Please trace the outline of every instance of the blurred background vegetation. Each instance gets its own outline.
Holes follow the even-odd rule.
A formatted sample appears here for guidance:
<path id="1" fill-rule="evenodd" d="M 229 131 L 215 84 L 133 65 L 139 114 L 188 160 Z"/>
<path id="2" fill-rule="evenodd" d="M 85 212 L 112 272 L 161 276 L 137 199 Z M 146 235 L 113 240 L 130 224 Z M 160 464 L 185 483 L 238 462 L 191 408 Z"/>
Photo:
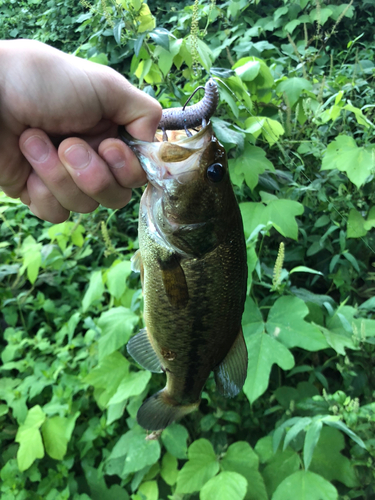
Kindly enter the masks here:
<path id="1" fill-rule="evenodd" d="M 110 65 L 166 107 L 183 105 L 195 87 L 206 82 L 210 73 L 219 84 L 221 102 L 212 125 L 228 153 L 231 175 L 244 219 L 250 276 L 243 325 L 249 353 L 249 370 L 243 393 L 231 401 L 216 393 L 213 378 L 207 382 L 199 410 L 164 431 L 159 441 L 147 440 L 135 420 L 137 409 L 146 396 L 164 386 L 164 376 L 151 375 L 137 367 L 127 354 L 125 344 L 142 325 L 142 298 L 138 276 L 130 270 L 130 259 L 137 247 L 137 220 L 141 190 L 135 190 L 130 204 L 118 211 L 100 208 L 90 215 L 73 214 L 64 224 L 53 225 L 35 218 L 23 204 L 0 193 L 0 340 L 1 344 L 0 415 L 0 493 L 3 500 L 122 500 L 195 499 L 266 500 L 373 499 L 375 495 L 375 306 L 374 57 L 374 0 L 256 0 L 179 2 L 131 0 L 0 0 L 0 39 L 33 38 L 101 64 Z"/>

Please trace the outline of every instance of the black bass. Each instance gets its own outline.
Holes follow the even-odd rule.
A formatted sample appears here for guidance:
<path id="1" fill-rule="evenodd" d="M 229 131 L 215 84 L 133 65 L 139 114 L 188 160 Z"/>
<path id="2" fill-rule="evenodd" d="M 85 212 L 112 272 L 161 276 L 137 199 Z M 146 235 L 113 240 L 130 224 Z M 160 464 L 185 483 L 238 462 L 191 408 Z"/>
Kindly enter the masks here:
<path id="1" fill-rule="evenodd" d="M 127 348 L 132 357 L 143 367 L 153 372 L 165 372 L 167 377 L 166 387 L 146 400 L 139 409 L 137 416 L 138 423 L 147 430 L 160 430 L 198 407 L 204 385 L 212 370 L 219 391 L 226 397 L 234 397 L 242 388 L 246 377 L 248 357 L 241 327 L 246 291 L 247 276 L 246 249 L 241 215 L 230 181 L 225 151 L 208 124 L 194 135 L 172 142 L 146 142 L 133 139 L 121 127 L 120 136 L 133 150 L 146 173 L 149 182 L 141 200 L 139 219 L 139 249 L 133 259 L 133 268 L 141 272 L 144 300 L 144 319 L 146 327 L 128 342 Z"/>

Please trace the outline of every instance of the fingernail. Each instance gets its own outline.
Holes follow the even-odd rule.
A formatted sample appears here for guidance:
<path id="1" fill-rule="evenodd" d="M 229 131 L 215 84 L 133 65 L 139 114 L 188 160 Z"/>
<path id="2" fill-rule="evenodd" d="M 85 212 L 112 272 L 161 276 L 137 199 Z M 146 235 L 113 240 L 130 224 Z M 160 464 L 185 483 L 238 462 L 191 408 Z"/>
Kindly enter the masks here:
<path id="1" fill-rule="evenodd" d="M 38 136 L 32 136 L 25 141 L 24 146 L 25 150 L 30 157 L 34 160 L 40 162 L 44 161 L 47 157 L 49 153 L 49 148 L 47 143 Z"/>
<path id="2" fill-rule="evenodd" d="M 64 153 L 64 156 L 69 164 L 73 168 L 80 169 L 84 168 L 89 164 L 90 160 L 90 154 L 86 147 L 80 144 L 76 144 L 67 149 Z"/>
<path id="3" fill-rule="evenodd" d="M 102 154 L 103 157 L 107 164 L 112 168 L 121 168 L 125 166 L 125 161 L 124 157 L 122 153 L 118 148 L 114 147 L 110 147 L 105 150 Z"/>

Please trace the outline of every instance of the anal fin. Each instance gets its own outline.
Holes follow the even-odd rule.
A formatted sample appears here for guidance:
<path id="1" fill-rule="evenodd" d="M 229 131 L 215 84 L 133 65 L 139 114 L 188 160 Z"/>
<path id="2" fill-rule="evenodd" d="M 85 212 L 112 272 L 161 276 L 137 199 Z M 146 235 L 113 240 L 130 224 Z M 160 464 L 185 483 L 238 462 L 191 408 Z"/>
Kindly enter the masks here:
<path id="1" fill-rule="evenodd" d="M 193 411 L 199 406 L 200 400 L 187 405 L 181 405 L 175 401 L 170 397 L 165 389 L 163 389 L 146 400 L 141 406 L 137 414 L 137 420 L 139 425 L 150 431 L 156 431 L 164 429 L 173 422 Z"/>
<path id="2" fill-rule="evenodd" d="M 248 357 L 247 350 L 243 335 L 242 327 L 234 343 L 222 363 L 214 369 L 215 382 L 220 393 L 226 397 L 235 397 L 241 390 L 244 384 L 247 375 Z"/>
<path id="3" fill-rule="evenodd" d="M 127 351 L 139 365 L 148 370 L 155 373 L 161 373 L 163 372 L 160 361 L 152 346 L 148 337 L 147 330 L 145 327 L 144 329 L 140 330 L 139 333 L 130 339 L 127 344 Z"/>

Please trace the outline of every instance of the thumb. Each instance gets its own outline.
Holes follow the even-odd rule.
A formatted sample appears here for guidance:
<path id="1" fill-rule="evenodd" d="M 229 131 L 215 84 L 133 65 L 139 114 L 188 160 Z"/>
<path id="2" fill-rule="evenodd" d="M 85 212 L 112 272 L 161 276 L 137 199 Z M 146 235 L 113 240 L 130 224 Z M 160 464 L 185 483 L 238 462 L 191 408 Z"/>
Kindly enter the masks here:
<path id="1" fill-rule="evenodd" d="M 90 63 L 85 69 L 90 79 L 102 107 L 103 118 L 106 118 L 119 125 L 124 125 L 129 133 L 135 138 L 147 141 L 152 141 L 161 118 L 162 112 L 160 104 L 149 95 L 133 86 L 129 81 L 113 69 L 97 64 Z"/>

